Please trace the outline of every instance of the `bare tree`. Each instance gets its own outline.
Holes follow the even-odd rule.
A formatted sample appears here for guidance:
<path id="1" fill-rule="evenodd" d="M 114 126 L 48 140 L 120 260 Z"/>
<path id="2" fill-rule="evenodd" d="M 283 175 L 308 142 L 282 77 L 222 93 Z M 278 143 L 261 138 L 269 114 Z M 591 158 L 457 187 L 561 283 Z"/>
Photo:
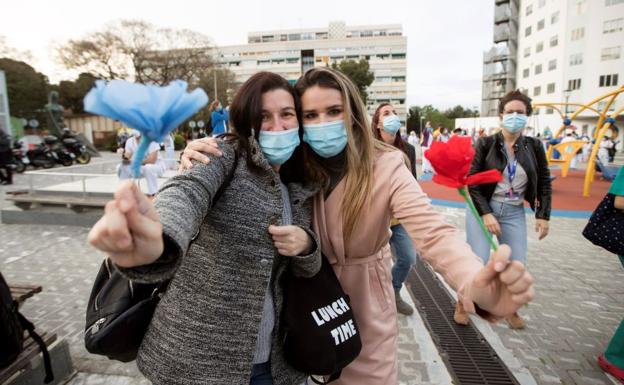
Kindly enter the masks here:
<path id="1" fill-rule="evenodd" d="M 33 56 L 31 52 L 27 50 L 21 51 L 9 46 L 6 40 L 5 36 L 0 35 L 0 58 L 8 58 L 21 61 L 29 62 L 33 62 Z"/>
<path id="2" fill-rule="evenodd" d="M 108 79 L 131 79 L 144 83 L 166 84 L 175 79 L 182 79 L 195 86 L 205 72 L 214 66 L 210 55 L 211 43 L 209 38 L 199 33 L 184 29 L 159 28 L 147 22 L 138 20 L 122 20 L 105 26 L 103 31 L 92 33 L 81 39 L 69 41 L 57 49 L 59 58 L 65 67 L 91 73 L 99 78 Z"/>

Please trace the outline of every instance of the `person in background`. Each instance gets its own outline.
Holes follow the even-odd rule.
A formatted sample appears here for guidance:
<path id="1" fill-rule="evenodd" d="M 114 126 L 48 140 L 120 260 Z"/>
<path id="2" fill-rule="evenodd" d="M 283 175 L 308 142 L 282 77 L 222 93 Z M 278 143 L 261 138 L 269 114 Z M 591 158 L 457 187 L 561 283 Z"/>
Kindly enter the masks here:
<path id="1" fill-rule="evenodd" d="M 422 134 L 422 138 L 421 145 L 423 157 L 422 158 L 422 170 L 423 174 L 432 173 L 433 169 L 430 162 L 428 160 L 424 155 L 434 141 L 433 130 L 431 123 L 427 121 L 424 129 Z"/>
<path id="2" fill-rule="evenodd" d="M 437 138 L 438 141 L 446 143 L 450 139 L 450 135 L 448 129 L 445 127 L 441 127 L 439 132 L 439 136 Z"/>
<path id="3" fill-rule="evenodd" d="M 173 134 L 169 133 L 166 137 L 163 142 L 165 155 L 164 159 L 165 163 L 167 169 L 172 170 L 177 169 L 177 163 L 175 157 L 175 144 Z"/>
<path id="4" fill-rule="evenodd" d="M 404 227 L 394 217 L 390 224 L 390 228 L 392 235 L 389 241 L 392 253 L 396 260 L 391 270 L 392 278 L 392 283 L 395 293 L 395 303 L 397 312 L 406 315 L 411 315 L 414 309 L 400 297 L 400 291 L 411 267 L 416 262 L 417 254 L 412 241 Z M 414 178 L 417 178 L 416 169 L 416 152 L 414 146 L 404 141 L 397 131 L 400 126 L 400 121 L 393 106 L 389 103 L 382 103 L 377 108 L 373 116 L 371 124 L 375 138 L 399 149 L 404 153 L 408 160 L 407 164 Z"/>
<path id="5" fill-rule="evenodd" d="M 610 150 L 614 147 L 614 144 L 612 140 L 606 135 L 604 135 L 599 145 L 598 157 L 600 161 L 604 166 L 608 165 L 610 158 L 609 154 Z"/>
<path id="6" fill-rule="evenodd" d="M 160 155 L 160 144 L 151 142 L 141 166 L 141 171 L 140 176 L 145 177 L 147 184 L 147 193 L 148 197 L 154 197 L 158 189 L 158 185 L 157 181 L 159 177 L 163 175 L 166 169 L 165 164 Z M 141 137 L 140 131 L 136 130 L 132 130 L 132 136 L 126 140 L 124 149 L 122 155 L 122 163 L 117 168 L 117 173 L 120 180 L 124 180 L 133 178 L 131 167 L 131 162 L 137 150 Z"/>
<path id="7" fill-rule="evenodd" d="M 418 144 L 418 136 L 417 136 L 415 131 L 411 131 L 408 137 L 408 143 L 414 147 L 415 149 Z"/>
<path id="8" fill-rule="evenodd" d="M 464 130 L 463 130 L 460 128 L 455 128 L 452 132 L 451 136 L 460 136 L 464 135 Z"/>
<path id="9" fill-rule="evenodd" d="M 550 174 L 544 150 L 538 139 L 524 136 L 523 130 L 532 111 L 531 99 L 519 91 L 511 91 L 500 100 L 499 111 L 502 128 L 500 132 L 494 135 L 479 139 L 475 147 L 476 152 L 470 170 L 470 175 L 484 171 L 495 169 L 501 172 L 503 179 L 497 183 L 469 186 L 470 195 L 489 232 L 497 236 L 500 243 L 509 244 L 512 249 L 511 259 L 526 265 L 528 240 L 524 201 L 527 201 L 535 212 L 536 221 L 535 228 L 540 240 L 548 236 L 552 194 Z M 474 252 L 482 258 L 485 264 L 489 261 L 490 247 L 489 242 L 472 212 L 469 208 L 466 213 L 466 227 L 467 239 Z M 526 322 L 515 312 L 507 320 L 511 328 L 518 329 L 524 328 Z M 455 314 L 455 322 L 467 325 L 468 319 L 459 302 Z"/>
<path id="10" fill-rule="evenodd" d="M 228 128 L 227 123 L 229 119 L 229 112 L 223 108 L 219 100 L 214 100 L 209 109 L 211 113 L 211 119 L 210 121 L 212 129 L 212 137 L 217 136 L 228 132 Z"/>
<path id="11" fill-rule="evenodd" d="M 13 154 L 11 144 L 11 138 L 4 130 L 0 129 L 0 185 L 9 185 L 13 183 L 12 178 L 12 167 L 11 163 L 13 158 Z"/>
<path id="12" fill-rule="evenodd" d="M 622 320 L 619 325 L 609 343 L 604 353 L 598 357 L 598 365 L 606 372 L 612 375 L 624 384 L 624 320 Z M 616 209 L 624 211 L 624 167 L 621 167 L 608 193 L 615 195 L 614 205 Z M 624 228 L 614 229 L 618 232 L 620 237 L 624 237 Z M 624 255 L 619 255 L 619 260 L 624 268 Z"/>

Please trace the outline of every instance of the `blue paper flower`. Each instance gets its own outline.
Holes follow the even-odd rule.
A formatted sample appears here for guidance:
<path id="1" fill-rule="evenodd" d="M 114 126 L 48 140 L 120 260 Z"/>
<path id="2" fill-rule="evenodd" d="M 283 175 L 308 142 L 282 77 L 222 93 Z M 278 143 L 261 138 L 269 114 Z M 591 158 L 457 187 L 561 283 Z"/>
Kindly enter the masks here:
<path id="1" fill-rule="evenodd" d="M 95 87 L 85 96 L 84 105 L 86 111 L 120 121 L 129 127 L 139 130 L 143 137 L 136 153 L 133 158 L 132 168 L 134 176 L 139 177 L 141 163 L 151 141 L 162 142 L 166 135 L 208 103 L 208 97 L 201 87 L 187 93 L 187 83 L 178 79 L 163 87 L 133 83 L 121 80 L 114 80 L 109 82 L 97 81 Z"/>

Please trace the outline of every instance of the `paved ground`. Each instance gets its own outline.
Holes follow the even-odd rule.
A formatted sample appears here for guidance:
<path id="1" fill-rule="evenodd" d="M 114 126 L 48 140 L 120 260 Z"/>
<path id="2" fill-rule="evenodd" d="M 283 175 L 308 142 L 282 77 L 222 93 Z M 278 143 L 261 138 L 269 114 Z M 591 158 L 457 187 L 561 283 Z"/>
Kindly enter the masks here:
<path id="1" fill-rule="evenodd" d="M 624 314 L 624 271 L 616 257 L 590 244 L 580 235 L 586 220 L 565 218 L 552 218 L 550 237 L 539 243 L 532 233 L 530 239 L 529 268 L 535 277 L 538 294 L 536 301 L 522 311 L 528 322 L 528 329 L 521 331 L 512 331 L 503 324 L 491 326 L 478 321 L 479 327 L 523 384 L 560 384 L 571 385 L 610 384 L 609 380 L 599 369 L 595 361 Z M 147 384 L 133 364 L 121 364 L 87 354 L 82 345 L 82 335 L 84 328 L 84 312 L 92 281 L 103 256 L 86 245 L 87 228 L 72 227 L 0 224 L 0 269 L 8 280 L 43 284 L 44 292 L 25 303 L 24 311 L 39 327 L 55 332 L 69 341 L 71 352 L 78 373 L 71 384 Z M 418 314 L 411 317 L 400 317 L 400 378 L 403 384 L 451 384 Z M 439 208 L 448 219 L 463 228 L 463 209 Z M 56 177 L 46 177 L 37 183 L 44 185 L 63 182 Z M 17 175 L 17 185 L 27 186 L 25 175 Z M 7 188 L 1 187 L 1 195 Z"/>
<path id="2" fill-rule="evenodd" d="M 0 270 L 9 282 L 40 283 L 45 290 L 26 302 L 22 310 L 39 328 L 54 332 L 69 342 L 72 358 L 78 374 L 70 381 L 72 385 L 84 384 L 95 385 L 104 384 L 127 385 L 149 384 L 138 371 L 134 363 L 124 364 L 89 354 L 83 346 L 84 314 L 92 283 L 104 255 L 86 245 L 87 228 L 64 226 L 11 225 L 0 224 Z M 451 385 L 451 380 L 419 316 L 415 315 L 408 318 L 402 317 L 400 321 L 399 368 L 401 385 L 432 384 Z M 97 164 L 116 159 L 115 154 L 104 154 L 103 158 L 95 158 L 92 164 L 81 172 L 112 172 L 115 164 Z M 38 176 L 35 183 L 37 188 L 66 182 L 68 178 L 60 176 Z M 29 183 L 27 175 L 15 175 L 15 185 L 8 187 L 0 186 L 0 198 L 4 196 L 4 191 L 17 188 L 27 188 Z M 9 203 L 0 200 L 0 208 Z M 59 168 L 53 171 L 66 171 L 70 169 Z M 410 297 L 404 292 L 404 299 Z"/>

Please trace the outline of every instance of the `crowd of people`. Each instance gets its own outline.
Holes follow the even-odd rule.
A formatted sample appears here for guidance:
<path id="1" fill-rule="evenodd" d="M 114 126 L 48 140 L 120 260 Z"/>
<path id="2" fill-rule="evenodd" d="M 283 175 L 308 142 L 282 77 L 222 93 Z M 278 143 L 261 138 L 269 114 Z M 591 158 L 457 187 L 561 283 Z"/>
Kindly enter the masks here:
<path id="1" fill-rule="evenodd" d="M 467 324 L 470 313 L 492 321 L 506 319 L 511 328 L 523 329 L 525 321 L 517 311 L 534 297 L 533 280 L 527 269 L 527 226 L 524 211 L 524 201 L 535 211 L 538 239 L 548 236 L 552 194 L 548 162 L 540 139 L 522 135 L 531 112 L 531 99 L 516 90 L 500 100 L 500 129 L 491 136 L 481 130 L 474 133 L 475 154 L 470 174 L 497 168 L 503 176 L 500 182 L 470 187 L 470 195 L 489 232 L 497 237 L 501 246 L 493 253 L 472 212 L 466 212 L 466 239 L 436 211 L 418 184 L 417 153 L 428 149 L 436 141 L 446 142 L 454 135 L 468 135 L 464 130 L 434 129 L 428 121 L 420 135 L 402 133 L 401 122 L 392 104 L 380 104 L 370 119 L 356 86 L 340 72 L 322 67 L 307 71 L 294 86 L 278 75 L 266 72 L 257 73 L 241 86 L 226 112 L 218 103 L 211 106 L 218 136 L 191 141 L 181 157 L 180 172 L 158 190 L 155 201 L 144 195 L 131 183 L 122 184 L 89 235 L 89 243 L 106 253 L 125 277 L 141 282 L 158 282 L 171 279 L 142 343 L 137 360 L 140 371 L 153 383 L 190 384 L 300 384 L 310 375 L 331 373 L 304 373 L 294 369 L 283 352 L 284 276 L 315 278 L 324 260 L 328 261 L 349 299 L 363 347 L 358 356 L 343 369 L 335 384 L 397 384 L 397 314 L 413 314 L 413 309 L 399 294 L 411 266 L 419 257 L 430 264 L 458 293 L 455 322 Z M 143 171 L 147 178 L 153 168 L 155 147 L 144 161 Z M 619 340 L 605 357 L 611 366 L 622 348 Z M 422 173 L 435 173 L 431 164 L 423 157 Z M 126 144 L 127 158 L 133 154 L 132 144 Z"/>

